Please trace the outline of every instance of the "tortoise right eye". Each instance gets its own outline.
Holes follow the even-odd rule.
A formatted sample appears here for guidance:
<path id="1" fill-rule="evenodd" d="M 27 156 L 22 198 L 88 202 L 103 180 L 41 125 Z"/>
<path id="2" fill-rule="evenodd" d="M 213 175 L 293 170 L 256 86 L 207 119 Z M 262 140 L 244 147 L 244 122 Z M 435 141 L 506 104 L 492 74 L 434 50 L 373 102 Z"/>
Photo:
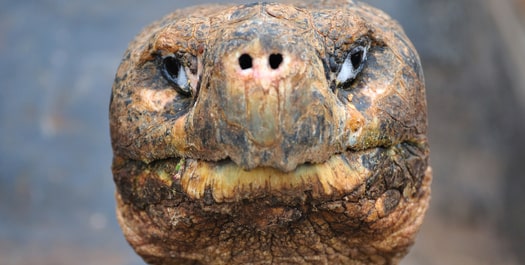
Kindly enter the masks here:
<path id="1" fill-rule="evenodd" d="M 180 60 L 180 59 L 174 56 L 168 56 L 162 59 L 161 67 L 161 71 L 164 78 L 174 87 L 176 91 L 182 95 L 187 96 L 191 96 L 191 90 L 190 83 L 183 65 Z"/>

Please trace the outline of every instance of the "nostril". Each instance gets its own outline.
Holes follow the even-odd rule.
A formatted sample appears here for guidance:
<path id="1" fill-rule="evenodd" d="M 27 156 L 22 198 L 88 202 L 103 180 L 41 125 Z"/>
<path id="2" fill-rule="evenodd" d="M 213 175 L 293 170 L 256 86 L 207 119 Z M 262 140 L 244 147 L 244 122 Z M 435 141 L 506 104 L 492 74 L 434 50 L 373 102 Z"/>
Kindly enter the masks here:
<path id="1" fill-rule="evenodd" d="M 239 64 L 242 70 L 243 70 L 247 69 L 252 68 L 252 57 L 248 54 L 242 54 L 239 58 Z"/>
<path id="2" fill-rule="evenodd" d="M 269 63 L 271 68 L 275 70 L 278 69 L 283 60 L 283 56 L 280 54 L 271 54 L 269 57 Z"/>

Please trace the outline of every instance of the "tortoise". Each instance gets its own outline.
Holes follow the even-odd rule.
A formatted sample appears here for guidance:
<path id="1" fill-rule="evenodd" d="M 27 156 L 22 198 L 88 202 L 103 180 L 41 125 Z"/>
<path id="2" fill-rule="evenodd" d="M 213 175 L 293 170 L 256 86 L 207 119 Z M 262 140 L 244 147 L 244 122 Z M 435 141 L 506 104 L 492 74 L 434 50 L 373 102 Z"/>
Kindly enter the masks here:
<path id="1" fill-rule="evenodd" d="M 418 54 L 398 23 L 379 10 L 361 2 L 329 0 L 320 2 L 257 3 L 242 5 L 203 5 L 177 10 L 144 29 L 130 44 L 117 71 L 110 101 L 110 127 L 113 156 L 112 170 L 116 187 L 117 217 L 127 241 L 146 262 L 152 264 L 397 264 L 409 250 L 419 229 L 430 200 L 431 173 L 427 135 L 427 111 L 424 78 Z"/>

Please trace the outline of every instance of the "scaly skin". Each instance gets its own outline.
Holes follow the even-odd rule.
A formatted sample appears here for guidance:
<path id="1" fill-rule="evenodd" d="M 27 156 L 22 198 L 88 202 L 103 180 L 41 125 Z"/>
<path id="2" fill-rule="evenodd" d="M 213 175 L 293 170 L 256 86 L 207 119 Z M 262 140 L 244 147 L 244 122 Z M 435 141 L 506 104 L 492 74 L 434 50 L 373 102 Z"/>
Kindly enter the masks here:
<path id="1" fill-rule="evenodd" d="M 431 169 L 428 164 L 426 105 L 423 74 L 417 53 L 399 25 L 379 10 L 354 1 L 322 1 L 311 4 L 258 4 L 239 6 L 208 5 L 178 10 L 148 27 L 132 41 L 116 74 L 110 106 L 110 127 L 114 154 L 113 172 L 117 190 L 117 216 L 127 240 L 145 261 L 152 264 L 396 264 L 408 251 L 420 226 L 430 198 Z M 362 71 L 352 80 L 344 82 L 335 81 L 350 51 L 358 45 L 369 47 Z M 187 78 L 188 91 L 182 91 L 162 73 L 169 56 L 177 57 Z M 271 67 L 268 61 L 272 54 L 282 56 Z M 244 53 L 252 59 L 248 66 L 239 60 Z"/>

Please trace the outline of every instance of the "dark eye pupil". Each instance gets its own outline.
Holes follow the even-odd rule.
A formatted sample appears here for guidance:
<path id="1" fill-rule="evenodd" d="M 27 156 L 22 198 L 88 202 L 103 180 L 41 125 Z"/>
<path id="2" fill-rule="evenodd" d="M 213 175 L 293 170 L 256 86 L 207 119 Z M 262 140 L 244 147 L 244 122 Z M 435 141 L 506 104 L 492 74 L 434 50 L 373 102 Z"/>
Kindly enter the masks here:
<path id="1" fill-rule="evenodd" d="M 360 64 L 361 64 L 363 59 L 363 55 L 364 51 L 363 50 L 360 50 L 353 52 L 350 57 L 353 68 L 355 69 L 359 68 Z"/>
<path id="2" fill-rule="evenodd" d="M 168 81 L 176 82 L 175 80 L 178 78 L 180 69 L 181 67 L 181 63 L 176 58 L 172 57 L 166 57 L 163 62 L 164 62 L 164 66 L 165 74 L 167 75 L 166 78 L 170 80 Z"/>

